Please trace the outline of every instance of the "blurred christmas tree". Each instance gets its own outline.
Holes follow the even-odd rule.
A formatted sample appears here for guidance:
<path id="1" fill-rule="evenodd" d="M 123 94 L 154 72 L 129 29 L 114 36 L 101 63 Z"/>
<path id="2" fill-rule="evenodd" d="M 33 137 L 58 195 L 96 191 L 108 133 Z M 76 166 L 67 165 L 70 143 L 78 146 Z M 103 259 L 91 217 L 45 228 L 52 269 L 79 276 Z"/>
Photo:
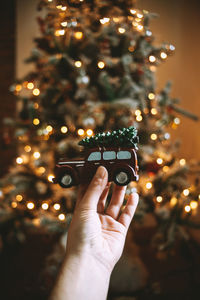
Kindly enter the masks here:
<path id="1" fill-rule="evenodd" d="M 76 198 L 76 189 L 63 189 L 57 185 L 52 185 L 55 163 L 61 157 L 75 158 L 80 154 L 79 140 L 100 132 L 133 126 L 137 128 L 140 139 L 138 155 L 140 170 L 140 181 L 131 183 L 127 192 L 136 187 L 140 195 L 140 200 L 135 219 L 141 220 L 147 214 L 151 214 L 155 220 L 157 228 L 154 240 L 154 244 L 158 250 L 166 250 L 173 246 L 176 240 L 187 238 L 187 226 L 199 227 L 198 218 L 200 196 L 199 167 L 198 163 L 190 164 L 177 156 L 177 144 L 171 141 L 169 131 L 176 128 L 180 122 L 178 113 L 196 120 L 196 117 L 177 106 L 179 101 L 170 97 L 171 84 L 167 83 L 163 90 L 158 91 L 156 87 L 155 74 L 157 66 L 174 52 L 175 48 L 172 44 L 155 45 L 153 35 L 149 27 L 149 21 L 157 15 L 136 9 L 135 0 L 62 0 L 42 0 L 38 6 L 38 11 L 44 10 L 43 17 L 38 17 L 41 36 L 35 39 L 36 45 L 26 63 L 34 63 L 35 69 L 24 78 L 16 82 L 11 88 L 17 99 L 17 115 L 15 120 L 7 119 L 4 124 L 15 127 L 15 139 L 13 143 L 18 147 L 18 156 L 8 175 L 0 181 L 0 198 L 1 234 L 4 242 L 11 231 L 13 237 L 20 240 L 24 226 L 32 226 L 49 231 L 64 232 L 73 209 Z"/>

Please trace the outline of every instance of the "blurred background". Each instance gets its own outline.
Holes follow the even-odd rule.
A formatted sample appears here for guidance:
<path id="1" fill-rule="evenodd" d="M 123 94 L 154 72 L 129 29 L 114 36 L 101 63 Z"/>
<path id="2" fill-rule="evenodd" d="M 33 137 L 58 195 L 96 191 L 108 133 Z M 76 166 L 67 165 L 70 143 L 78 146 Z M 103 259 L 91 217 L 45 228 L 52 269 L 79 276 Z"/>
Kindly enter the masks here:
<path id="1" fill-rule="evenodd" d="M 200 4 L 198 0 L 185 1 L 179 0 L 170 1 L 160 0 L 138 0 L 136 7 L 157 13 L 160 17 L 153 20 L 150 26 L 158 44 L 165 42 L 173 44 L 176 48 L 175 54 L 159 67 L 157 73 L 157 89 L 162 89 L 168 79 L 173 83 L 171 96 L 181 99 L 181 107 L 200 117 L 199 81 L 200 75 L 200 37 L 199 33 L 200 21 Z M 39 33 L 38 26 L 36 22 L 37 13 L 36 8 L 38 1 L 34 0 L 8 0 L 1 3 L 0 49 L 0 123 L 0 173 L 1 177 L 7 173 L 16 156 L 16 149 L 9 147 L 9 143 L 4 142 L 12 136 L 12 132 L 5 132 L 2 120 L 6 117 L 14 117 L 16 113 L 16 99 L 8 90 L 16 78 L 21 78 L 33 68 L 31 64 L 27 65 L 23 62 L 30 54 L 31 50 L 34 46 L 33 40 Z M 37 290 L 38 274 L 47 256 L 59 237 L 55 234 L 50 236 L 44 235 L 39 237 L 35 234 L 28 238 L 25 244 L 14 251 L 11 249 L 1 257 L 2 268 L 1 275 L 2 292 L 5 296 L 1 299 L 45 299 L 46 295 L 44 289 Z M 184 270 L 188 269 L 187 261 L 174 257 L 169 263 L 179 265 L 178 272 L 166 280 L 166 287 L 170 286 L 172 293 L 164 298 L 159 298 L 160 287 L 157 281 L 156 272 L 161 275 L 163 266 L 167 268 L 168 262 L 158 263 L 153 260 L 146 262 L 153 270 L 155 262 L 155 271 L 153 275 L 153 281 L 155 293 L 153 299 L 170 299 L 166 297 L 177 299 L 195 299 L 190 297 L 190 292 L 193 296 L 192 283 L 197 279 L 184 277 Z M 180 140 L 181 144 L 178 156 L 187 160 L 200 160 L 200 123 L 187 118 L 181 117 L 181 123 L 176 130 L 171 131 L 173 141 Z M 128 295 L 118 299 L 149 299 L 147 289 L 146 294 L 140 297 L 139 293 L 135 296 Z M 148 273 L 140 261 L 142 273 L 140 281 L 144 281 Z M 194 252 L 194 255 L 198 262 L 198 252 Z M 145 251 L 141 255 L 145 261 Z M 133 251 L 138 252 L 139 250 L 133 247 Z M 188 286 L 185 291 L 183 285 Z M 121 263 L 126 265 L 127 261 Z M 40 247 L 37 246 L 40 240 Z"/>

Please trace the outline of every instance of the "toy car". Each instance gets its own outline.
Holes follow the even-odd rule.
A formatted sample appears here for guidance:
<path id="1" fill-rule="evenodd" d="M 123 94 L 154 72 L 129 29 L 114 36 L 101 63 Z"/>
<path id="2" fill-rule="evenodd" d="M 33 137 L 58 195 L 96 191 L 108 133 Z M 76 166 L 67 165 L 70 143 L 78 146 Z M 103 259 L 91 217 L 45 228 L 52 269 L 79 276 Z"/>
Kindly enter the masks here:
<path id="1" fill-rule="evenodd" d="M 55 170 L 55 177 L 53 181 L 54 183 L 58 183 L 61 187 L 68 188 L 75 185 L 89 183 L 96 172 L 97 169 L 100 165 L 105 167 L 108 172 L 108 181 L 114 181 L 117 185 L 122 186 L 126 185 L 132 181 L 136 181 L 139 179 L 138 170 L 136 150 L 132 148 L 108 147 L 97 148 L 89 149 L 84 160 L 62 160 L 57 163 Z"/>

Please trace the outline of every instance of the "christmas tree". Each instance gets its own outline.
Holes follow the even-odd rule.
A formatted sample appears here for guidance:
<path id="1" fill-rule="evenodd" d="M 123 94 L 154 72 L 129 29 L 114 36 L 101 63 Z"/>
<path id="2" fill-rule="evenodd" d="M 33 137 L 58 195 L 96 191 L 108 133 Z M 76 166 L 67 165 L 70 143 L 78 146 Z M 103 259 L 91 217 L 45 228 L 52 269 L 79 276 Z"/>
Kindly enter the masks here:
<path id="1" fill-rule="evenodd" d="M 76 199 L 76 188 L 66 190 L 52 183 L 55 164 L 62 157 L 74 158 L 80 155 L 79 141 L 100 133 L 133 126 L 137 128 L 140 143 L 138 153 L 140 172 L 140 179 L 138 183 L 132 182 L 128 188 L 128 192 L 136 188 L 141 196 L 135 219 L 141 221 L 146 214 L 151 214 L 155 220 L 157 229 L 154 236 L 155 249 L 164 251 L 170 249 L 181 239 L 186 239 L 188 227 L 199 228 L 198 217 L 200 195 L 199 166 L 196 162 L 191 165 L 177 156 L 177 144 L 171 141 L 169 131 L 180 124 L 180 115 L 196 119 L 194 115 L 179 107 L 178 100 L 170 97 L 171 85 L 169 81 L 161 91 L 157 90 L 155 76 L 157 67 L 175 52 L 174 45 L 165 43 L 159 46 L 155 45 L 153 34 L 148 26 L 155 14 L 136 8 L 135 0 L 64 0 L 60 1 L 50 0 L 41 0 L 38 5 L 38 11 L 44 11 L 44 17 L 38 17 L 41 36 L 35 39 L 35 47 L 26 62 L 34 64 L 34 70 L 18 81 L 11 88 L 17 99 L 17 115 L 15 120 L 5 119 L 6 126 L 13 126 L 15 130 L 15 141 L 18 151 L 15 163 L 6 177 L 1 180 L 0 188 L 1 206 L 0 211 L 3 236 L 8 233 L 6 224 L 12 222 L 11 230 L 17 238 L 21 236 L 24 226 L 31 226 L 50 231 L 64 232 L 71 217 Z"/>

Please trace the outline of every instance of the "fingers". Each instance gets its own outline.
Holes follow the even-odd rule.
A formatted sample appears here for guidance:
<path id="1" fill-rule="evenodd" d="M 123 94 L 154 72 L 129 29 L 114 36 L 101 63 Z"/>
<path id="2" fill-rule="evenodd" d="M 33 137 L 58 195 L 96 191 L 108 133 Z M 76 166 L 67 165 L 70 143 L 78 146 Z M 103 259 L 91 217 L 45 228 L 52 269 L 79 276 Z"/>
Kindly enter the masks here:
<path id="1" fill-rule="evenodd" d="M 134 193 L 129 196 L 127 203 L 118 220 L 118 222 L 119 222 L 125 226 L 128 231 L 128 229 L 135 212 L 139 199 L 139 197 L 137 193 Z"/>
<path id="2" fill-rule="evenodd" d="M 110 187 L 111 183 L 110 182 L 108 183 L 107 184 L 99 200 L 97 207 L 97 211 L 99 214 L 103 214 L 105 210 L 105 206 L 106 202 Z"/>
<path id="3" fill-rule="evenodd" d="M 126 190 L 126 186 L 121 186 L 115 185 L 114 188 L 111 200 L 108 207 L 106 211 L 106 214 L 111 216 L 112 218 L 117 219 L 118 216 L 121 209 L 121 207 L 123 203 Z"/>
<path id="4" fill-rule="evenodd" d="M 88 187 L 88 184 L 83 184 L 79 187 L 78 192 L 77 199 L 75 208 L 77 208 L 77 207 L 79 203 L 83 197 Z"/>
<path id="5" fill-rule="evenodd" d="M 97 204 L 105 188 L 108 181 L 108 174 L 106 168 L 105 168 L 102 166 L 100 166 L 97 170 L 97 171 L 91 182 L 88 187 L 83 197 L 80 201 L 80 204 L 81 208 L 97 209 Z"/>

